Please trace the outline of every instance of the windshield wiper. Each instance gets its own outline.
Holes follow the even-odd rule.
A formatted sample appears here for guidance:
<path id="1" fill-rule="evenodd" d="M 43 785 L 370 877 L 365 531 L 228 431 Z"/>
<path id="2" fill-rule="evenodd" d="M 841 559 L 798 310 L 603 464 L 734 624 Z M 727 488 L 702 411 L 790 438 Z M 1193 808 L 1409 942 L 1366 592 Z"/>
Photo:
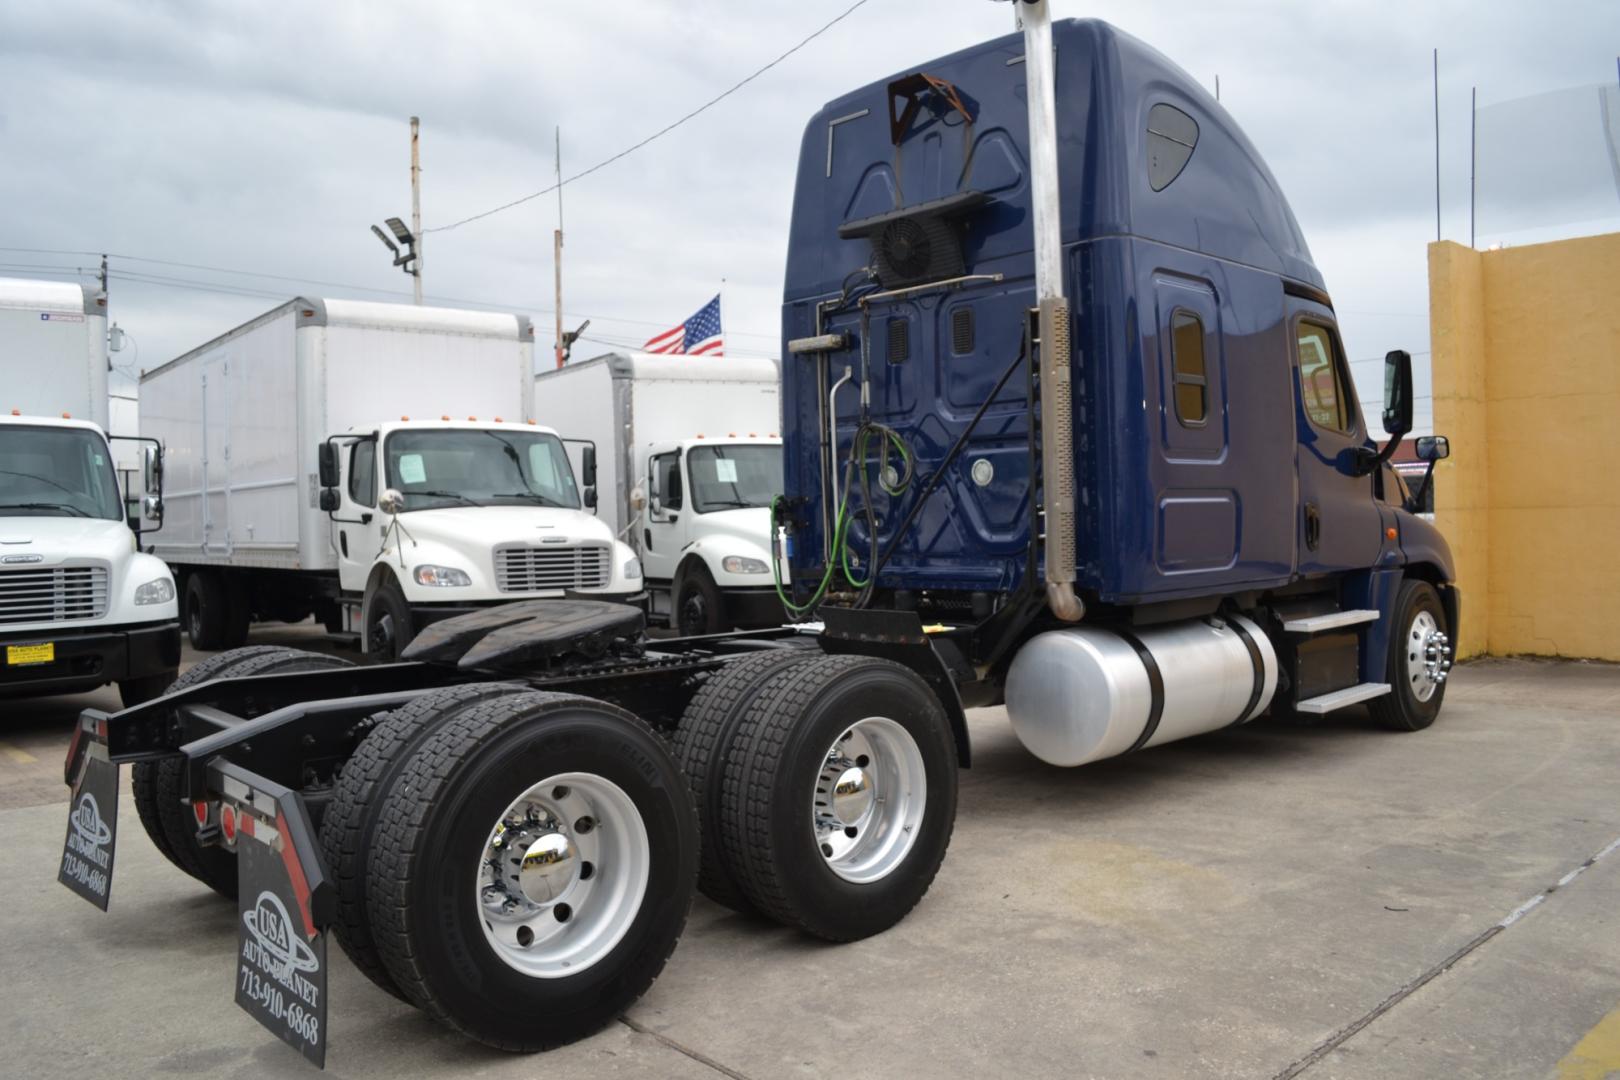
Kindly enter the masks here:
<path id="1" fill-rule="evenodd" d="M 744 500 L 704 500 L 704 505 L 706 509 L 723 508 L 764 508 L 765 504 Z"/>
<path id="2" fill-rule="evenodd" d="M 27 502 L 23 503 L 0 504 L 0 510 L 17 509 L 56 510 L 66 511 L 73 516 L 88 517 L 92 516 L 80 508 L 66 503 L 44 502 Z"/>
<path id="3" fill-rule="evenodd" d="M 498 493 L 489 497 L 494 498 L 533 499 L 546 507 L 563 508 L 569 508 L 565 504 L 538 493 L 532 492 L 516 492 L 512 493 Z"/>
<path id="4" fill-rule="evenodd" d="M 414 496 L 419 496 L 459 500 L 463 504 L 471 506 L 478 506 L 482 504 L 459 492 L 432 490 L 416 491 L 407 493 L 407 498 Z"/>

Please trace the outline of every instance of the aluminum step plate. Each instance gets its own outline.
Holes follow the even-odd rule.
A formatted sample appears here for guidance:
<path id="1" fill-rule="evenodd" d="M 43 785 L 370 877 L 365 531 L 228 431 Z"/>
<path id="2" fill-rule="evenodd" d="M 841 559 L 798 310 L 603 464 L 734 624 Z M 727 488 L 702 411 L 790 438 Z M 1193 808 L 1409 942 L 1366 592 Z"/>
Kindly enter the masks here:
<path id="1" fill-rule="evenodd" d="M 1387 683 L 1363 683 L 1299 702 L 1295 710 L 1301 713 L 1320 715 L 1345 707 L 1385 695 L 1391 691 L 1391 685 Z"/>
<path id="2" fill-rule="evenodd" d="M 1377 610 L 1367 609 L 1356 609 L 1288 620 L 1283 623 L 1283 628 L 1287 633 L 1310 634 L 1376 621 L 1381 615 Z"/>

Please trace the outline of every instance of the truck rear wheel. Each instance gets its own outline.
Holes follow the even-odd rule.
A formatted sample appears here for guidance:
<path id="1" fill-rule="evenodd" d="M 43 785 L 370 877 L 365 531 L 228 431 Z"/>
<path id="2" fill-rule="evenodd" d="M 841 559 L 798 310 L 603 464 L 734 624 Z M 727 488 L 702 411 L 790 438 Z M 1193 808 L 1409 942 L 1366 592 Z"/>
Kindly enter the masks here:
<path id="1" fill-rule="evenodd" d="M 744 895 L 756 908 L 783 923 L 830 941 L 852 941 L 889 929 L 925 895 L 942 862 L 953 830 L 957 795 L 956 752 L 946 713 L 925 683 L 904 666 L 872 657 L 832 656 L 789 670 L 754 698 L 726 760 L 720 823 L 725 859 Z"/>
<path id="2" fill-rule="evenodd" d="M 373 717 L 370 729 L 341 770 L 321 826 L 322 855 L 337 888 L 337 916 L 334 928 L 337 940 L 356 967 L 382 989 L 401 999 L 405 996 L 395 984 L 375 943 L 367 916 L 367 872 L 376 824 L 383 802 L 413 751 L 442 723 L 474 705 L 521 689 L 510 684 L 491 683 L 451 687 L 427 693 L 402 707 Z"/>
<path id="3" fill-rule="evenodd" d="M 183 759 L 176 754 L 154 761 L 134 764 L 132 780 L 137 808 L 143 826 L 161 853 L 180 869 L 229 899 L 237 896 L 237 873 L 234 853 L 222 847 L 203 847 L 197 840 L 197 825 L 192 806 L 184 801 L 182 779 Z M 206 659 L 183 674 L 169 690 L 170 694 L 213 679 L 347 667 L 353 664 L 340 658 L 283 647 L 257 646 L 222 653 Z"/>
<path id="4" fill-rule="evenodd" d="M 698 880 L 698 890 L 716 902 L 739 912 L 749 912 L 754 909 L 735 882 L 724 860 L 719 822 L 724 768 L 737 731 L 754 699 L 767 692 L 770 683 L 795 665 L 810 662 L 823 656 L 820 652 L 796 648 L 767 650 L 729 663 L 711 676 L 691 699 L 672 740 L 673 750 L 692 790 L 697 805 L 701 839 L 701 862 Z"/>
<path id="5" fill-rule="evenodd" d="M 1444 608 L 1432 584 L 1410 578 L 1402 583 L 1394 607 L 1393 629 L 1386 661 L 1386 674 L 1392 692 L 1369 703 L 1369 712 L 1378 723 L 1391 730 L 1410 732 L 1430 727 L 1439 713 L 1454 653 Z"/>
<path id="6" fill-rule="evenodd" d="M 580 1039 L 614 1019 L 650 985 L 675 947 L 690 909 L 698 860 L 697 825 L 685 779 L 659 737 L 628 712 L 589 698 L 524 690 L 477 704 L 440 723 L 410 756 L 384 801 L 372 841 L 366 900 L 374 938 L 395 983 L 413 1003 L 452 1028 L 489 1045 L 516 1051 L 542 1050 Z"/>
<path id="7" fill-rule="evenodd" d="M 229 602 L 220 575 L 208 570 L 196 570 L 187 574 L 184 587 L 184 611 L 187 633 L 193 648 L 205 651 L 212 651 L 224 647 L 229 619 Z"/>

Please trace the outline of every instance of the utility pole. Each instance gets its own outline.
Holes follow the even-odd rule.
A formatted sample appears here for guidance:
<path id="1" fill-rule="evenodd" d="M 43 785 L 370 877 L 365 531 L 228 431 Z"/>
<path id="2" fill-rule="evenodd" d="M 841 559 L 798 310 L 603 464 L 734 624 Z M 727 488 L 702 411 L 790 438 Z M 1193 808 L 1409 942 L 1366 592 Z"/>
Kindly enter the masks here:
<path id="1" fill-rule="evenodd" d="M 411 161 L 410 171 L 412 195 L 412 233 L 415 238 L 415 252 L 416 256 L 413 280 L 414 303 L 418 306 L 423 304 L 422 267 L 422 252 L 423 244 L 421 222 L 420 191 L 419 118 L 413 115 L 410 119 L 410 139 Z"/>
<path id="2" fill-rule="evenodd" d="M 554 310 L 555 332 L 555 363 L 557 368 L 563 367 L 565 362 L 563 319 L 562 280 L 563 220 L 563 197 L 560 158 L 560 126 L 557 126 L 555 138 L 555 158 L 558 204 L 558 222 L 554 234 Z"/>

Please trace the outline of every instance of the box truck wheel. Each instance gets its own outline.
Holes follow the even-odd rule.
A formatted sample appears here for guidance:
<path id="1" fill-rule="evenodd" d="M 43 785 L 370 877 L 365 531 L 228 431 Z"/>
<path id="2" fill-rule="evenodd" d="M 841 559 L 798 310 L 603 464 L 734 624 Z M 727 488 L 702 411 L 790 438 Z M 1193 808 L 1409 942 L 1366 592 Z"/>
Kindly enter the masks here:
<path id="1" fill-rule="evenodd" d="M 144 827 L 161 853 L 179 868 L 222 895 L 234 898 L 237 892 L 237 873 L 234 853 L 222 847 L 203 847 L 196 839 L 197 825 L 192 808 L 182 797 L 183 757 L 173 755 L 154 761 L 135 763 L 132 778 L 137 811 Z M 169 690 L 173 693 L 214 679 L 353 666 L 349 660 L 277 646 L 255 646 L 223 653 L 208 658 L 183 674 Z"/>
<path id="2" fill-rule="evenodd" d="M 794 666 L 819 660 L 823 653 L 801 648 L 783 648 L 763 651 L 725 665 L 705 682 L 688 704 L 672 740 L 674 754 L 688 780 L 697 805 L 701 840 L 701 862 L 698 881 L 699 890 L 716 902 L 742 913 L 754 910 L 725 864 L 719 826 L 723 766 L 749 705 Z"/>
<path id="3" fill-rule="evenodd" d="M 1369 712 L 1383 727 L 1398 731 L 1415 731 L 1430 727 L 1438 714 L 1452 663 L 1453 649 L 1444 608 L 1434 587 L 1423 580 L 1409 579 L 1402 583 L 1395 602 L 1386 673 L 1392 692 L 1369 703 Z"/>
<path id="4" fill-rule="evenodd" d="M 409 756 L 382 805 L 373 837 L 368 870 L 367 911 L 376 943 L 394 982 L 412 1002 L 452 1028 L 489 1045 L 516 1051 L 539 1051 L 585 1037 L 616 1018 L 654 981 L 682 933 L 693 894 L 698 861 L 697 824 L 686 782 L 661 739 L 634 716 L 604 702 L 563 694 L 521 691 L 473 705 L 439 724 Z"/>
<path id="5" fill-rule="evenodd" d="M 415 636 L 409 605 L 392 577 L 383 577 L 374 582 L 372 589 L 365 602 L 366 651 L 384 662 L 395 660 Z"/>
<path id="6" fill-rule="evenodd" d="M 320 837 L 325 864 L 337 887 L 337 916 L 334 926 L 337 940 L 354 964 L 379 987 L 401 999 L 405 996 L 394 983 L 373 938 L 366 914 L 368 865 L 376 823 L 384 800 L 412 752 L 442 723 L 478 703 L 521 689 L 510 684 L 490 683 L 445 688 L 425 694 L 402 707 L 370 718 L 358 747 L 342 767 L 322 822 Z"/>
<path id="7" fill-rule="evenodd" d="M 682 637 L 718 633 L 727 629 L 723 598 L 712 576 L 702 563 L 693 561 L 686 565 L 675 584 L 675 619 L 678 632 Z"/>
<path id="8" fill-rule="evenodd" d="M 199 650 L 211 651 L 225 647 L 230 624 L 230 600 L 221 577 L 218 573 L 210 570 L 196 570 L 187 574 L 184 589 L 184 611 L 188 636 L 193 647 Z"/>
<path id="9" fill-rule="evenodd" d="M 896 924 L 925 895 L 943 859 L 953 829 L 957 792 L 956 752 L 949 720 L 935 696 L 917 675 L 899 664 L 871 657 L 831 656 L 791 669 L 753 700 L 725 763 L 720 828 L 726 862 L 752 905 L 783 923 L 830 941 L 850 941 L 880 932 Z"/>

